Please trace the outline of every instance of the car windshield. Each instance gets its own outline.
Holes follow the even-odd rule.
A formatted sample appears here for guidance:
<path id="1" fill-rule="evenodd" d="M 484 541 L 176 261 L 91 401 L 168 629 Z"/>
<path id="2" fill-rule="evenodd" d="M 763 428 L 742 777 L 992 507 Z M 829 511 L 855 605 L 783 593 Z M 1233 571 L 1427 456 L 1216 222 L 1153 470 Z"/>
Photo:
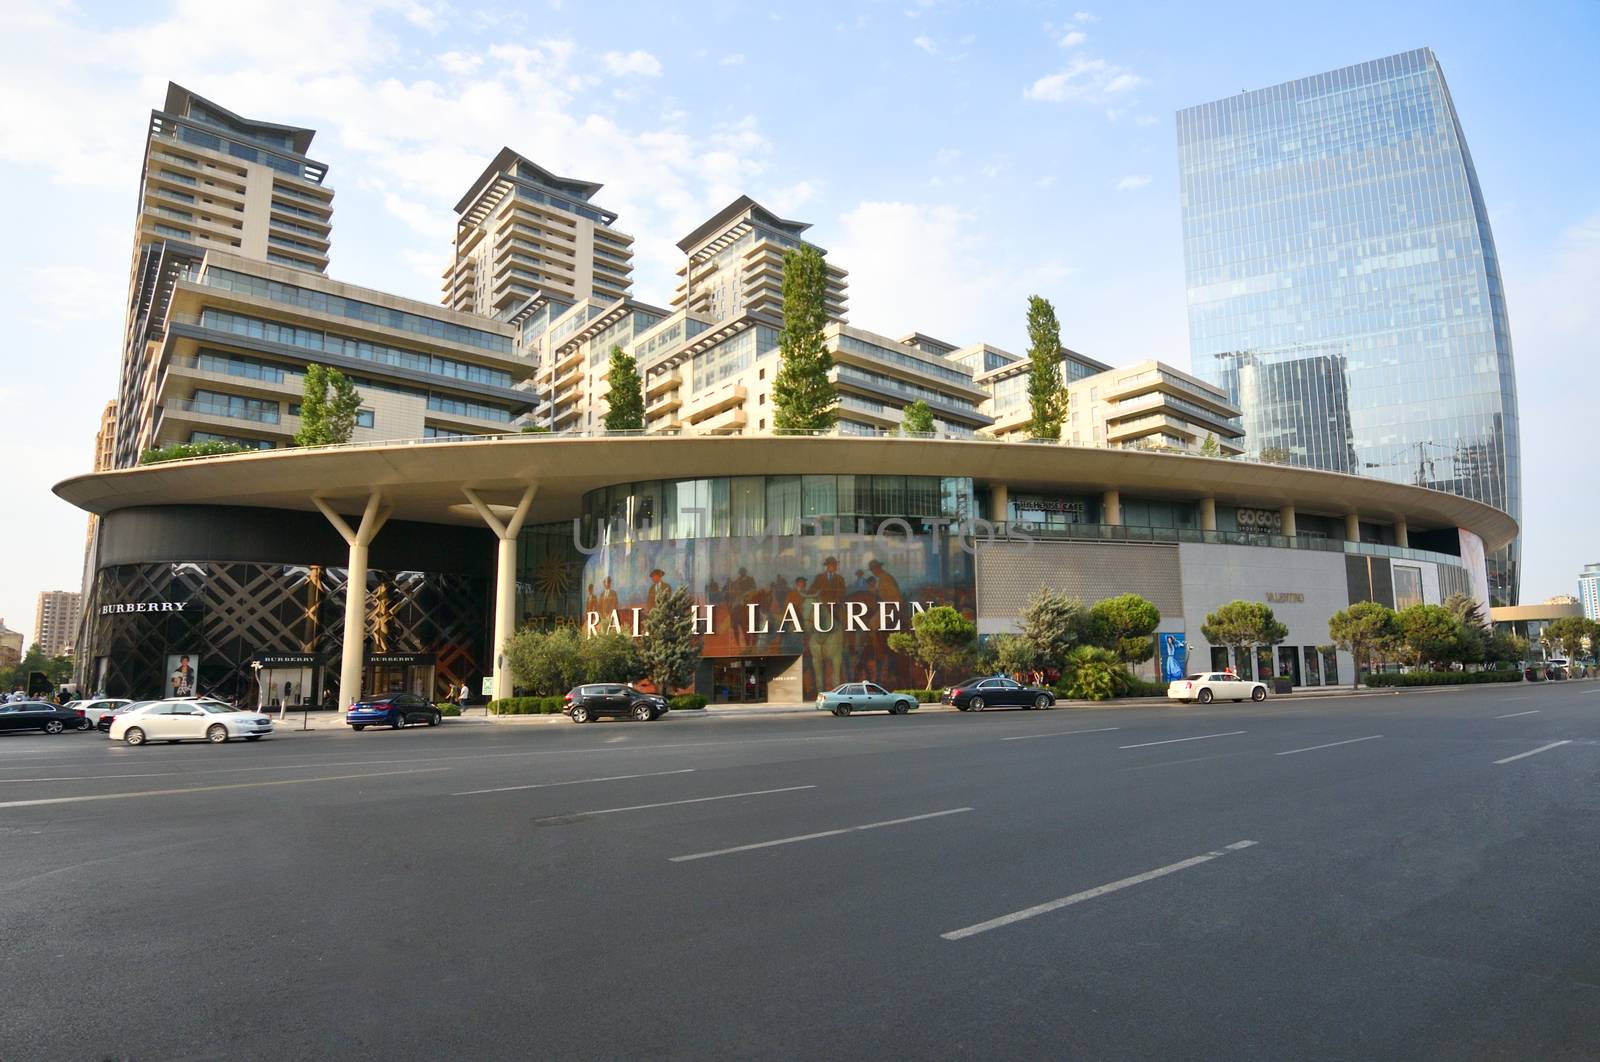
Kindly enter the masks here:
<path id="1" fill-rule="evenodd" d="M 219 714 L 234 713 L 241 710 L 230 705 L 218 702 L 201 702 L 200 707 L 208 713 Z"/>
<path id="2" fill-rule="evenodd" d="M 1184 677 L 1186 681 L 1202 681 L 1207 677 L 1202 674 L 1192 674 Z"/>

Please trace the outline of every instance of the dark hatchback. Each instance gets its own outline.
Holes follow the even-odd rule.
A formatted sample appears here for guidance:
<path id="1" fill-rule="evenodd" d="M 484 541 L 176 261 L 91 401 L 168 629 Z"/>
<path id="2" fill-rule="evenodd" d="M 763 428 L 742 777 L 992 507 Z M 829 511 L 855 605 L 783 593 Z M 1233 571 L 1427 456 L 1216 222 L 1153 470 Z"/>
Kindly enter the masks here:
<path id="1" fill-rule="evenodd" d="M 38 730 L 57 735 L 66 729 L 89 730 L 93 724 L 83 716 L 72 710 L 44 702 L 23 701 L 0 704 L 0 731 Z"/>
<path id="2" fill-rule="evenodd" d="M 393 729 L 399 729 L 410 723 L 424 723 L 430 726 L 438 726 L 442 720 L 442 713 L 434 704 L 420 695 L 404 692 L 394 692 L 365 699 L 352 704 L 347 711 L 346 722 L 357 732 L 369 726 L 387 726 Z"/>
<path id="3" fill-rule="evenodd" d="M 601 716 L 629 717 L 642 722 L 656 720 L 667 713 L 669 706 L 665 698 L 645 693 L 625 684 L 582 684 L 565 694 L 565 712 L 577 723 L 584 723 Z"/>
<path id="4" fill-rule="evenodd" d="M 1005 677 L 975 677 L 963 681 L 945 690 L 940 702 L 952 705 L 962 711 L 981 711 L 993 707 L 1018 707 L 1044 710 L 1054 707 L 1055 694 L 1047 689 L 1025 686 Z"/>

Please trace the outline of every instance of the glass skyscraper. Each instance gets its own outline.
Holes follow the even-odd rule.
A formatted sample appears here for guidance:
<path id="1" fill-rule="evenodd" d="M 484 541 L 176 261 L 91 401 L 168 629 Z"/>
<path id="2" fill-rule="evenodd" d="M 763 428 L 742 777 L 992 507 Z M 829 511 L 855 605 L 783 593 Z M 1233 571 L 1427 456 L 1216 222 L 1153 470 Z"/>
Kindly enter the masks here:
<path id="1" fill-rule="evenodd" d="M 1177 122 L 1192 368 L 1196 375 L 1227 388 L 1243 409 L 1246 444 L 1254 456 L 1426 485 L 1487 502 L 1520 519 L 1520 448 L 1512 344 L 1496 252 L 1478 180 L 1441 69 L 1431 50 L 1420 49 L 1181 110 Z M 1518 600 L 1519 543 L 1490 558 L 1491 598 L 1497 603 Z"/>

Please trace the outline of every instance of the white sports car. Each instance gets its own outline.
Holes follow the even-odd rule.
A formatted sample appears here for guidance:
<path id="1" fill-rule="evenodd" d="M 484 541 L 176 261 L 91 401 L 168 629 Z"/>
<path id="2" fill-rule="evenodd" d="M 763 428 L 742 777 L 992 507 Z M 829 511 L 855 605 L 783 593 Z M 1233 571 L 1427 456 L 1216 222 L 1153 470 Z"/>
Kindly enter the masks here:
<path id="1" fill-rule="evenodd" d="M 1214 700 L 1225 699 L 1238 702 L 1247 698 L 1257 702 L 1266 700 L 1268 690 L 1265 684 L 1225 672 L 1190 674 L 1184 678 L 1170 681 L 1166 697 L 1185 703 L 1195 702 L 1206 704 Z"/>
<path id="2" fill-rule="evenodd" d="M 252 741 L 271 734 L 273 725 L 271 719 L 254 711 L 241 711 L 219 701 L 185 699 L 156 701 L 134 707 L 114 716 L 109 733 L 110 739 L 124 741 L 131 746 L 142 745 L 149 741 L 166 741 L 203 740 L 212 743 L 223 743 L 236 737 Z"/>

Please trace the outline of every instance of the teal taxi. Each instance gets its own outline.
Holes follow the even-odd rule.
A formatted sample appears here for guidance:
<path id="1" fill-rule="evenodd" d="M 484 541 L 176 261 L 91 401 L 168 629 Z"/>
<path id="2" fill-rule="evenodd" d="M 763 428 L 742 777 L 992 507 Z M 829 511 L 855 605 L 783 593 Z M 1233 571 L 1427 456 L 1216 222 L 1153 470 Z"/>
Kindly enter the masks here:
<path id="1" fill-rule="evenodd" d="M 861 682 L 842 684 L 830 691 L 819 693 L 816 699 L 816 710 L 829 711 L 836 716 L 848 716 L 858 711 L 885 711 L 890 714 L 905 715 L 918 705 L 916 700 L 906 695 L 892 693 L 873 683 Z"/>

